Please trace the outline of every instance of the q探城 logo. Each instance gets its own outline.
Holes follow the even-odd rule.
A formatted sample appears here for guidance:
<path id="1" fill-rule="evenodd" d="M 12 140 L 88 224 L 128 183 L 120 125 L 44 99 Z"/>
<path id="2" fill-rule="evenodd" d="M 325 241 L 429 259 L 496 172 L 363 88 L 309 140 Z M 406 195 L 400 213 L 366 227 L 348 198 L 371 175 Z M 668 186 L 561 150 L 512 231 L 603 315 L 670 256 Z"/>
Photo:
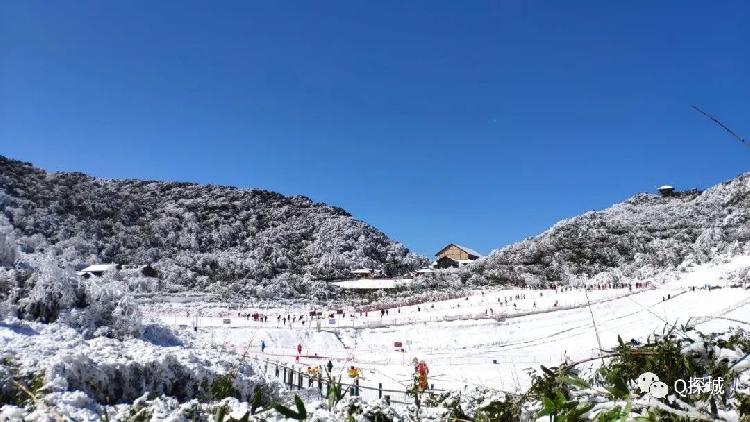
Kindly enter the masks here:
<path id="1" fill-rule="evenodd" d="M 684 398 L 690 395 L 694 395 L 706 393 L 712 396 L 722 394 L 724 390 L 724 379 L 720 377 L 690 377 L 687 381 L 683 379 L 679 379 L 675 380 L 673 387 L 674 392 Z M 665 398 L 669 393 L 669 387 L 666 383 L 662 382 L 656 374 L 649 372 L 645 372 L 638 377 L 635 381 L 636 386 L 640 392 L 654 398 L 658 399 Z"/>
<path id="2" fill-rule="evenodd" d="M 636 384 L 641 393 L 645 393 L 652 397 L 657 398 L 657 399 L 666 397 L 669 391 L 668 385 L 660 381 L 658 376 L 650 372 L 646 372 L 637 377 Z"/>

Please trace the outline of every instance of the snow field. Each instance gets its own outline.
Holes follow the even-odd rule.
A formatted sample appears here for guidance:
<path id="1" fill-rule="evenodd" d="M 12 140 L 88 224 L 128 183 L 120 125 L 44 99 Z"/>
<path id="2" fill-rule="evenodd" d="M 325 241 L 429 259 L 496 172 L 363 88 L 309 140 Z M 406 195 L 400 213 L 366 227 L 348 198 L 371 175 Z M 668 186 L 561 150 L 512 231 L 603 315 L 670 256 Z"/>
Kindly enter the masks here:
<path id="1" fill-rule="evenodd" d="M 430 367 L 429 382 L 439 389 L 459 389 L 469 386 L 484 386 L 506 391 L 521 391 L 530 384 L 529 370 L 544 365 L 554 366 L 566 360 L 576 361 L 598 356 L 601 348 L 606 350 L 616 346 L 619 336 L 625 341 L 643 341 L 647 336 L 660 333 L 674 324 L 695 323 L 703 331 L 717 331 L 739 325 L 747 327 L 750 319 L 750 290 L 731 287 L 721 280 L 721 275 L 750 264 L 750 258 L 744 256 L 714 264 L 691 267 L 663 278 L 663 284 L 644 290 L 612 289 L 586 291 L 579 289 L 565 291 L 518 289 L 473 292 L 469 297 L 401 307 L 400 312 L 392 307 L 386 317 L 375 311 L 351 316 L 352 308 L 345 309 L 346 317 L 337 316 L 335 324 L 328 324 L 328 318 L 322 319 L 319 332 L 315 322 L 280 324 L 271 315 L 266 323 L 251 321 L 228 314 L 199 318 L 199 338 L 204 341 L 222 344 L 239 353 L 296 366 L 325 365 L 330 358 L 336 374 L 352 364 L 363 370 L 363 385 L 383 384 L 386 389 L 402 390 L 411 382 L 413 357 L 424 359 Z M 269 315 L 306 314 L 312 307 L 265 309 Z M 161 315 L 163 322 L 177 321 L 188 325 L 189 318 L 176 316 L 185 308 L 175 308 L 175 315 Z M 303 351 L 298 361 L 296 347 L 303 344 Z M 261 339 L 268 345 L 262 354 L 259 346 Z M 221 323 L 224 316 L 231 317 L 231 325 Z M 404 352 L 394 346 L 394 342 L 402 342 Z M 722 287 L 708 290 L 707 285 Z"/>

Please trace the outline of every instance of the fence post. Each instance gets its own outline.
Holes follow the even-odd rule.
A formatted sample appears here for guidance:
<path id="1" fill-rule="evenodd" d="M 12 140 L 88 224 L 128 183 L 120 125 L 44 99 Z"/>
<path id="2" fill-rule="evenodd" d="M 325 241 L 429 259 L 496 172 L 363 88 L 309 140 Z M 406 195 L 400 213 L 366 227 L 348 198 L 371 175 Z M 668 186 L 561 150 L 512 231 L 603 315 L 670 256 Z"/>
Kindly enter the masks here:
<path id="1" fill-rule="evenodd" d="M 382 399 L 382 383 L 378 383 L 378 398 L 381 399 Z"/>
<path id="2" fill-rule="evenodd" d="M 318 374 L 318 388 L 321 394 L 322 394 L 322 375 L 320 374 Z"/>
<path id="3" fill-rule="evenodd" d="M 359 386 L 359 378 L 356 378 L 355 381 L 355 388 L 356 394 L 354 395 L 358 396 L 360 395 Z"/>
<path id="4" fill-rule="evenodd" d="M 302 370 L 299 370 L 298 375 L 298 390 L 300 390 L 302 389 L 303 379 L 303 375 Z"/>
<path id="5" fill-rule="evenodd" d="M 285 385 L 287 382 L 287 368 L 285 367 L 283 367 L 283 378 Z"/>

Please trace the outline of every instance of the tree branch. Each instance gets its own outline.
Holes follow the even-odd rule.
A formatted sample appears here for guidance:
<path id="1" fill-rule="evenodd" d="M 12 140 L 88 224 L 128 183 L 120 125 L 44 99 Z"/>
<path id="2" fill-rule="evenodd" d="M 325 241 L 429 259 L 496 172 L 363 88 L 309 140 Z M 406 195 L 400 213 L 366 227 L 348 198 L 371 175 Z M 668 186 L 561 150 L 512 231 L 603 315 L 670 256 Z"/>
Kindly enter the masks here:
<path id="1" fill-rule="evenodd" d="M 733 131 L 716 118 L 700 109 L 700 108 L 692 104 L 692 108 L 694 109 L 708 118 L 713 121 L 739 141 L 746 146 L 750 148 L 750 143 L 740 136 Z"/>

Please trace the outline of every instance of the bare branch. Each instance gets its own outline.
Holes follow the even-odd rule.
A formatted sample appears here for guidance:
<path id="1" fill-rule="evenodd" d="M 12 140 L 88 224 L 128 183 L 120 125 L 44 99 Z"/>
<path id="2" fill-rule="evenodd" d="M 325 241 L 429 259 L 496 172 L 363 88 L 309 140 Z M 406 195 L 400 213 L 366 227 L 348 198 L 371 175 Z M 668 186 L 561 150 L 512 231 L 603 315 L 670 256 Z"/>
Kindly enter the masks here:
<path id="1" fill-rule="evenodd" d="M 750 143 L 740 136 L 733 131 L 716 118 L 709 114 L 705 112 L 693 104 L 691 107 L 708 118 L 713 121 L 739 141 L 745 145 L 745 146 L 750 147 Z"/>

